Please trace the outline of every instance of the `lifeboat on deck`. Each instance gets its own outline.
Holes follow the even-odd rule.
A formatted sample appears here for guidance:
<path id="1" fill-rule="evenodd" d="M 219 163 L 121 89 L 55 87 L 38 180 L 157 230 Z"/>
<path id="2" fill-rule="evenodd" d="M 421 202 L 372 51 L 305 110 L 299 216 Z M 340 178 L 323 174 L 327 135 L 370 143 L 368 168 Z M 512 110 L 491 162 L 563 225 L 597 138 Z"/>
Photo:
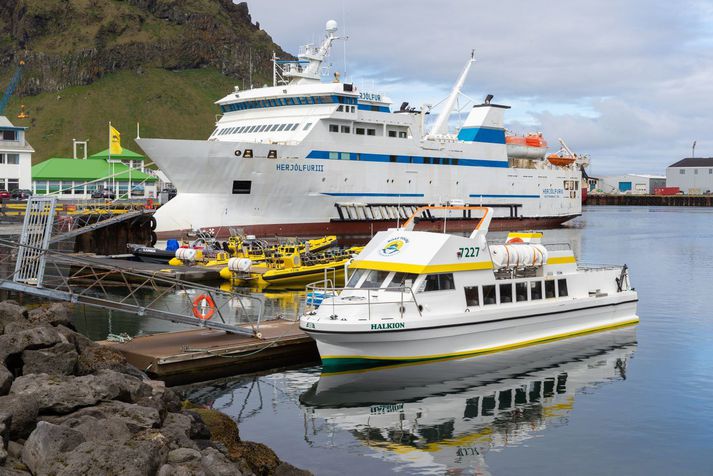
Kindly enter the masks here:
<path id="1" fill-rule="evenodd" d="M 506 135 L 507 157 L 513 159 L 522 159 L 539 160 L 543 159 L 547 149 L 547 143 L 541 133 L 529 133 L 523 136 L 519 135 Z"/>
<path id="2" fill-rule="evenodd" d="M 547 155 L 547 161 L 553 165 L 563 167 L 568 166 L 575 162 L 576 158 L 574 156 L 566 155 L 560 155 L 556 153 Z"/>

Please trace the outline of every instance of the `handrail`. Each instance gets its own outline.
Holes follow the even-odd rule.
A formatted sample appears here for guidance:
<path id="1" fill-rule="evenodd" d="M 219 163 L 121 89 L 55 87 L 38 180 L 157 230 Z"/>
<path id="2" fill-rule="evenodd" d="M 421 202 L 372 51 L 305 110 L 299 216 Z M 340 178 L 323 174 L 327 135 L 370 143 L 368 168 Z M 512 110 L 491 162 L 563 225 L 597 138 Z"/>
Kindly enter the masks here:
<path id="1" fill-rule="evenodd" d="M 474 232 L 482 230 L 487 233 L 493 212 L 492 208 L 477 206 L 444 206 L 428 205 L 417 208 L 402 226 L 401 228 L 409 231 L 414 229 L 417 216 L 428 210 L 470 210 L 483 211 L 484 215 L 483 216 L 475 227 Z"/>
<path id="2" fill-rule="evenodd" d="M 306 286 L 307 295 L 311 292 L 313 296 L 318 292 L 322 292 L 325 296 L 329 293 L 335 298 L 344 291 L 366 291 L 366 296 L 356 296 L 365 299 L 368 307 L 369 319 L 371 321 L 371 307 L 372 303 L 371 296 L 372 291 L 400 292 L 400 299 L 395 301 L 379 302 L 374 304 L 400 304 L 400 312 L 403 319 L 404 310 L 404 302 L 413 302 L 420 317 L 422 317 L 421 307 L 418 302 L 414 293 L 412 287 L 403 286 L 397 287 L 335 287 L 330 279 L 326 281 L 322 280 L 311 283 Z M 364 305 L 364 302 L 341 302 L 337 304 L 334 299 L 331 300 L 332 310 L 332 316 L 336 315 L 336 306 Z M 412 300 L 404 301 L 404 294 L 410 294 Z M 316 309 L 313 299 L 312 310 Z"/>

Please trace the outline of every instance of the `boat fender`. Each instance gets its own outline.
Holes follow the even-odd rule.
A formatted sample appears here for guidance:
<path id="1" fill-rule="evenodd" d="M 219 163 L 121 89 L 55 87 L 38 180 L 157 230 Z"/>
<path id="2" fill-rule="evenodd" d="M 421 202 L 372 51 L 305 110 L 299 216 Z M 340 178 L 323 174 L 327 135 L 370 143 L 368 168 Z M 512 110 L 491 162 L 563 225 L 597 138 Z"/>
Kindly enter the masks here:
<path id="1" fill-rule="evenodd" d="M 214 314 L 216 306 L 214 302 L 210 296 L 206 294 L 200 294 L 193 302 L 193 313 L 195 317 L 201 320 L 210 320 Z"/>

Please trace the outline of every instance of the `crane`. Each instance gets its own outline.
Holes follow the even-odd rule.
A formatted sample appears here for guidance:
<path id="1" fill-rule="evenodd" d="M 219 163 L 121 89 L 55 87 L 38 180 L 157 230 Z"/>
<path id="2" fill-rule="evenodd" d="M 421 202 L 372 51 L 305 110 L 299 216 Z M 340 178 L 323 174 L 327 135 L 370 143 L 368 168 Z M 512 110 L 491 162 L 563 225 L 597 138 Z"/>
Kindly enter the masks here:
<path id="1" fill-rule="evenodd" d="M 22 74 L 23 67 L 25 63 L 22 59 L 20 61 L 10 82 L 10 83 L 6 89 L 3 96 L 0 100 L 0 115 L 3 115 L 9 101 L 11 97 L 18 85 L 20 81 Z"/>

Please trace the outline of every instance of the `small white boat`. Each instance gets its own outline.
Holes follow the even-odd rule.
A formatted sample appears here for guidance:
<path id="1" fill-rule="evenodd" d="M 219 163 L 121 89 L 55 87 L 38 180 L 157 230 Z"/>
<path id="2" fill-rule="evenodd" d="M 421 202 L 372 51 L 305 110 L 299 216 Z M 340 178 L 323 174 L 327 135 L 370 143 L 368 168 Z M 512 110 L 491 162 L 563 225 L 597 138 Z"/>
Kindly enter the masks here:
<path id="1" fill-rule="evenodd" d="M 300 328 L 315 339 L 326 371 L 401 362 L 448 358 L 497 351 L 636 323 L 637 292 L 630 286 L 627 266 L 579 266 L 568 244 L 545 245 L 539 232 L 511 233 L 504 244 L 488 244 L 486 237 L 493 210 L 485 207 L 421 207 L 402 227 L 377 233 L 350 265 L 352 273 L 346 287 L 336 289 L 328 281 L 308 285 L 308 291 L 335 295 L 324 299 L 319 308 L 308 310 L 300 319 Z M 468 214 L 482 213 L 482 218 L 469 237 L 413 230 L 418 215 L 432 217 L 431 211 Z"/>

